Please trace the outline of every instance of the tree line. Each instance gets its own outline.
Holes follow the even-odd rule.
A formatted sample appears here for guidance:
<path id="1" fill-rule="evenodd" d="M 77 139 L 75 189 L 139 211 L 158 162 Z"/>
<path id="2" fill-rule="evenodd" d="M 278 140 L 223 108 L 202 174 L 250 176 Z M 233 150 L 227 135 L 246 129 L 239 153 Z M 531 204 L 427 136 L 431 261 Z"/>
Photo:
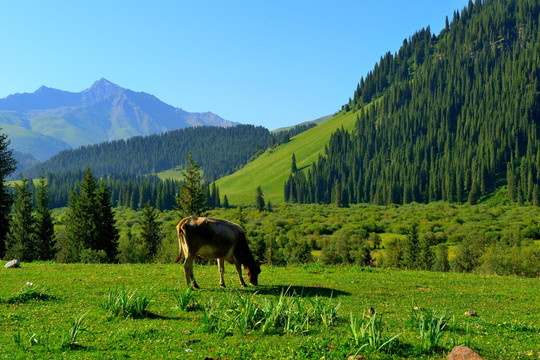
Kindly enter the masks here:
<path id="1" fill-rule="evenodd" d="M 211 182 L 235 171 L 267 149 L 289 141 L 291 137 L 316 125 L 300 125 L 273 134 L 264 127 L 249 125 L 237 125 L 229 128 L 215 127 L 193 127 L 147 136 L 138 136 L 124 140 L 111 141 L 64 151 L 24 172 L 25 176 L 37 178 L 43 168 L 49 174 L 77 173 L 90 166 L 96 176 L 116 174 L 129 174 L 142 175 L 155 173 L 174 168 L 182 169 L 186 166 L 185 157 L 190 150 L 194 159 L 199 163 L 207 182 Z"/>
<path id="2" fill-rule="evenodd" d="M 193 127 L 147 136 L 138 136 L 123 140 L 112 141 L 63 151 L 48 160 L 33 167 L 25 172 L 25 177 L 38 177 L 42 168 L 48 173 L 59 173 L 82 170 L 90 166 L 94 174 L 98 176 L 115 173 L 148 174 L 155 173 L 174 168 L 184 168 L 186 164 L 185 157 L 188 152 L 192 152 L 194 160 L 198 161 L 204 173 L 205 179 L 209 182 L 233 172 L 243 165 L 257 152 L 270 146 L 273 137 L 267 129 L 259 126 L 247 125 L 238 125 L 230 128 L 214 127 Z"/>
<path id="3" fill-rule="evenodd" d="M 53 223 L 49 187 L 43 171 L 37 187 L 28 179 L 22 177 L 15 185 L 14 194 L 8 193 L 2 200 L 11 207 L 11 212 L 3 215 L 2 221 L 8 225 L 0 241 L 0 258 L 15 258 L 21 261 L 48 260 L 55 260 L 59 262 L 72 262 L 95 263 L 117 262 L 119 258 L 119 231 L 117 226 L 111 195 L 111 186 L 103 179 L 97 180 L 89 168 L 85 169 L 75 187 L 70 193 L 61 231 L 56 234 Z M 203 215 L 206 209 L 213 206 L 219 195 L 216 185 L 208 186 L 203 180 L 198 163 L 192 160 L 190 153 L 186 158 L 188 166 L 184 173 L 184 181 L 179 183 L 174 194 L 175 208 L 183 216 L 192 215 Z M 157 218 L 157 211 L 152 205 L 149 198 L 140 197 L 139 201 L 145 201 L 142 206 L 141 233 L 139 237 L 128 234 L 134 248 L 130 250 L 132 261 L 149 262 L 155 255 L 163 237 Z M 0 149 L 0 154 L 8 161 L 0 162 L 1 167 L 6 174 L 14 170 L 14 163 L 10 160 L 12 156 L 10 150 Z M 5 138 L 0 138 L 0 145 L 6 145 Z M 144 181 L 142 190 L 149 184 Z"/>
<path id="4" fill-rule="evenodd" d="M 353 132 L 337 129 L 325 150 L 307 172 L 293 171 L 284 186 L 285 201 L 304 203 L 335 203 L 342 206 L 352 203 L 370 202 L 378 204 L 442 201 L 475 203 L 502 185 L 508 184 L 509 199 L 520 204 L 539 204 L 540 164 L 540 150 L 538 133 L 540 118 L 540 33 L 538 25 L 540 6 L 537 1 L 522 0 L 509 2 L 494 0 L 472 2 L 460 13 L 455 11 L 453 19 L 437 37 L 428 28 L 416 33 L 395 55 L 387 54 L 358 86 L 353 97 L 343 111 L 355 112 L 357 119 Z"/>

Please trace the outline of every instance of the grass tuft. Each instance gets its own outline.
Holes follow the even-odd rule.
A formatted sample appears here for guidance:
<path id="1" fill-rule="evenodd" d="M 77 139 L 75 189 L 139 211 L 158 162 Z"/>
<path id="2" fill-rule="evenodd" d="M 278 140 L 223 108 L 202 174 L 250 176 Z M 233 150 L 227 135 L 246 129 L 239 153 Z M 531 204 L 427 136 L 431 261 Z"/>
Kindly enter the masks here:
<path id="1" fill-rule="evenodd" d="M 87 332 L 92 333 L 88 329 L 83 323 L 83 320 L 86 314 L 86 313 L 73 320 L 70 327 L 68 331 L 64 332 L 62 337 L 61 344 L 61 349 L 66 350 L 75 350 L 84 348 L 78 341 L 81 334 Z"/>
<path id="2" fill-rule="evenodd" d="M 173 295 L 176 301 L 177 307 L 183 311 L 193 311 L 200 310 L 201 306 L 196 300 L 196 294 L 193 290 L 193 286 L 189 286 L 184 292 L 174 291 Z"/>
<path id="3" fill-rule="evenodd" d="M 32 301 L 46 301 L 55 299 L 55 297 L 51 295 L 46 293 L 46 288 L 32 283 L 28 283 L 23 287 L 13 296 L 4 301 L 5 303 L 10 304 L 19 304 L 26 303 Z"/>
<path id="4" fill-rule="evenodd" d="M 354 317 L 353 318 L 352 312 L 350 316 L 349 329 L 350 335 L 354 346 L 359 346 L 359 347 L 355 355 L 364 351 L 369 353 L 380 352 L 384 351 L 388 353 L 393 353 L 398 347 L 398 337 L 402 334 L 398 334 L 390 337 L 384 334 L 384 329 L 382 321 L 382 315 L 375 314 L 367 316 L 363 314 L 360 320 Z"/>
<path id="5" fill-rule="evenodd" d="M 124 285 L 121 287 L 114 287 L 109 289 L 104 302 L 104 307 L 116 317 L 133 318 L 142 318 L 148 316 L 147 308 L 150 303 L 151 297 L 144 295 L 138 295 L 136 289 L 132 290 L 128 290 Z"/>

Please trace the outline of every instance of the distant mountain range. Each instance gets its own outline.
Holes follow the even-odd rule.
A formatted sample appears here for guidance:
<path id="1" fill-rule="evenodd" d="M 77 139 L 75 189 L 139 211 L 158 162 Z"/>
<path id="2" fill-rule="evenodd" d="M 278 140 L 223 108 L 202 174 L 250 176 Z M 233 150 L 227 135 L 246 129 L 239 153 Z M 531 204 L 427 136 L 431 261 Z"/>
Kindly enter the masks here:
<path id="1" fill-rule="evenodd" d="M 143 92 L 137 92 L 117 86 L 104 78 L 95 82 L 90 88 L 78 93 L 64 91 L 43 86 L 33 93 L 13 94 L 0 100 L 0 127 L 2 132 L 7 134 L 17 157 L 24 157 L 25 162 L 29 161 L 28 154 L 41 162 L 63 150 L 111 140 L 124 139 L 139 135 L 147 135 L 194 126 L 210 126 L 229 127 L 238 124 L 224 119 L 210 112 L 200 113 L 191 113 L 165 103 L 154 96 Z"/>

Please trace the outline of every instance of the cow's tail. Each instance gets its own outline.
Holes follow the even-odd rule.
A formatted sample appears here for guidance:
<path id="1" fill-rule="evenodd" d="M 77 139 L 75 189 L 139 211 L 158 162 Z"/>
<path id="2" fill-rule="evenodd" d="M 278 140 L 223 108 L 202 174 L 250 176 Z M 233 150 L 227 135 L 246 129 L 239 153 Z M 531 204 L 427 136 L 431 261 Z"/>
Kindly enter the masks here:
<path id="1" fill-rule="evenodd" d="M 177 233 L 179 245 L 179 253 L 175 260 L 174 259 L 174 263 L 176 263 L 181 260 L 181 259 L 183 252 L 182 240 L 183 234 L 182 226 L 183 226 L 185 222 L 183 219 L 177 226 Z"/>

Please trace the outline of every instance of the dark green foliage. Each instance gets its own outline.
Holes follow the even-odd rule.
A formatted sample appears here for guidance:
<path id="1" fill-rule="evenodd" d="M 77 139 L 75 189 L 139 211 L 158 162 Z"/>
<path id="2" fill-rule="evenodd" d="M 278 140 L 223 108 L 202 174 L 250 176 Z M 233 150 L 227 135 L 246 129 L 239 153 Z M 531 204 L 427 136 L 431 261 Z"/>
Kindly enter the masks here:
<path id="1" fill-rule="evenodd" d="M 438 244 L 435 249 L 435 251 L 432 270 L 437 271 L 441 271 L 445 272 L 450 270 L 450 266 L 448 258 L 448 246 L 445 244 Z"/>
<path id="2" fill-rule="evenodd" d="M 161 231 L 161 227 L 157 220 L 158 215 L 155 209 L 148 202 L 142 210 L 142 217 L 140 225 L 141 227 L 141 233 L 140 235 L 143 242 L 146 253 L 146 262 L 150 262 L 157 252 L 158 248 L 161 243 L 163 236 Z"/>
<path id="3" fill-rule="evenodd" d="M 54 248 L 56 239 L 54 231 L 54 226 L 52 216 L 52 212 L 50 208 L 50 201 L 49 197 L 48 186 L 43 172 L 42 172 L 38 186 L 37 186 L 35 199 L 36 203 L 36 213 L 35 217 L 36 225 L 36 236 L 38 241 L 39 253 L 39 260 L 51 260 L 55 257 Z"/>
<path id="4" fill-rule="evenodd" d="M 386 249 L 386 253 L 384 259 L 384 267 L 399 268 L 404 267 L 404 263 L 403 259 L 404 253 L 403 249 L 404 247 L 404 241 L 400 239 L 394 239 L 388 243 Z"/>
<path id="5" fill-rule="evenodd" d="M 151 205 L 160 210 L 173 210 L 176 204 L 175 199 L 179 187 L 178 182 L 169 179 L 161 180 L 156 176 L 152 175 L 143 176 L 123 173 L 124 174 L 113 174 L 105 176 L 101 178 L 109 188 L 112 203 L 117 206 L 124 206 L 135 210 L 143 207 L 146 202 L 150 201 Z M 55 208 L 60 207 L 67 206 L 70 195 L 77 187 L 80 180 L 84 175 L 84 171 L 76 171 L 74 172 L 66 172 L 59 174 L 48 174 L 47 180 L 51 202 L 51 207 Z"/>
<path id="6" fill-rule="evenodd" d="M 455 256 L 452 260 L 451 265 L 452 269 L 457 272 L 470 272 L 477 267 L 480 263 L 480 259 L 483 250 L 483 246 L 477 241 L 473 241 L 469 239 L 466 239 L 459 243 L 455 251 Z"/>
<path id="7" fill-rule="evenodd" d="M 190 152 L 186 157 L 187 168 L 183 172 L 184 181 L 180 185 L 179 194 L 176 199 L 179 212 L 182 218 L 189 216 L 206 216 L 206 210 L 207 196 L 205 186 L 203 182 L 203 178 L 201 174 L 198 162 L 193 160 Z"/>
<path id="8" fill-rule="evenodd" d="M 187 152 L 192 151 L 194 160 L 199 162 L 207 180 L 211 181 L 228 174 L 245 164 L 251 157 L 257 148 L 265 149 L 270 145 L 272 136 L 266 128 L 249 125 L 238 125 L 230 128 L 210 127 L 192 127 L 144 137 L 138 136 L 125 140 L 120 140 L 85 146 L 75 150 L 67 150 L 62 152 L 36 167 L 24 172 L 28 176 L 38 177 L 42 167 L 48 173 L 60 173 L 68 171 L 78 171 L 90 166 L 96 176 L 115 173 L 151 174 L 178 167 L 184 168 L 188 165 L 185 159 Z"/>
<path id="9" fill-rule="evenodd" d="M 294 152 L 292 155 L 291 168 L 291 174 L 295 174 L 298 170 L 296 163 L 296 160 Z"/>
<path id="10" fill-rule="evenodd" d="M 13 157 L 13 151 L 9 149 L 10 142 L 7 138 L 7 135 L 0 133 L 0 258 L 4 258 L 6 249 L 6 240 L 9 229 L 9 216 L 12 200 L 11 195 L 4 183 L 8 176 L 15 171 L 16 162 Z"/>
<path id="11" fill-rule="evenodd" d="M 258 211 L 264 211 L 265 207 L 265 203 L 263 193 L 261 188 L 259 185 L 256 190 L 255 202 L 255 206 Z"/>
<path id="12" fill-rule="evenodd" d="M 24 179 L 21 174 L 21 181 L 15 184 L 15 200 L 13 206 L 10 223 L 10 231 L 6 243 L 7 250 L 5 255 L 9 258 L 12 258 L 27 262 L 38 260 L 40 256 L 40 248 L 37 239 L 35 218 L 33 212 L 33 198 L 32 193 L 29 187 L 29 179 Z"/>
<path id="13" fill-rule="evenodd" d="M 415 269 L 419 268 L 419 252 L 420 254 L 419 244 L 418 223 L 413 223 L 410 228 L 407 234 L 403 249 L 403 264 L 406 268 L 411 269 Z"/>
<path id="14" fill-rule="evenodd" d="M 85 175 L 79 185 L 79 191 L 75 190 L 71 194 L 66 217 L 66 232 L 64 236 L 59 238 L 57 260 L 61 262 L 112 262 L 116 259 L 119 234 L 115 224 L 114 212 L 111 206 L 108 187 L 102 182 L 98 185 L 91 171 L 87 168 Z"/>
<path id="15" fill-rule="evenodd" d="M 540 143 L 538 134 L 540 122 L 540 55 L 539 4 L 528 0 L 508 1 L 491 0 L 472 2 L 436 37 L 429 28 L 421 30 L 405 41 L 398 53 L 384 55 L 371 73 L 360 81 L 352 99 L 344 108 L 357 113 L 356 129 L 352 133 L 340 128 L 333 134 L 326 150 L 305 174 L 291 174 L 284 187 L 286 201 L 304 203 L 340 203 L 345 195 L 350 203 L 396 204 L 442 200 L 461 203 L 468 201 L 473 205 L 507 181 L 510 201 L 520 204 L 537 204 L 540 179 Z"/>

